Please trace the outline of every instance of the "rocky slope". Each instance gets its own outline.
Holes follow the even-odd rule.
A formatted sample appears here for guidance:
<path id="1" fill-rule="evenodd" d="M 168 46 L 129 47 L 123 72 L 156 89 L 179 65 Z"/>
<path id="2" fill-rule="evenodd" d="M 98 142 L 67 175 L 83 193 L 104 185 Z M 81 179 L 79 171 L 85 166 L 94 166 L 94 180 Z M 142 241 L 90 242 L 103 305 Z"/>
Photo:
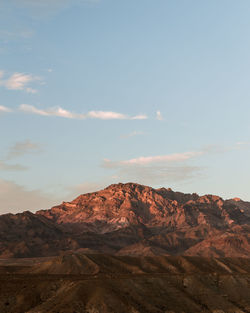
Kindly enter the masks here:
<path id="1" fill-rule="evenodd" d="M 57 255 L 62 251 L 69 250 L 90 252 L 98 252 L 121 255 L 181 255 L 246 257 L 250 257 L 250 203 L 242 201 L 237 198 L 224 201 L 221 197 L 210 195 L 200 196 L 196 194 L 185 194 L 163 188 L 157 189 L 133 183 L 112 185 L 100 191 L 81 195 L 71 202 L 65 202 L 48 210 L 39 211 L 35 214 L 28 212 L 15 215 L 9 214 L 0 216 L 0 257 L 23 257 Z"/>
<path id="2" fill-rule="evenodd" d="M 138 257 L 113 256 L 101 254 L 97 255 L 68 254 L 59 257 L 43 260 L 33 260 L 34 264 L 27 265 L 27 260 L 16 260 L 14 265 L 8 260 L 0 261 L 0 313 L 7 313 L 53 313 L 188 313 L 239 313 L 250 312 L 250 265 L 248 259 L 240 258 L 211 258 L 170 256 Z"/>

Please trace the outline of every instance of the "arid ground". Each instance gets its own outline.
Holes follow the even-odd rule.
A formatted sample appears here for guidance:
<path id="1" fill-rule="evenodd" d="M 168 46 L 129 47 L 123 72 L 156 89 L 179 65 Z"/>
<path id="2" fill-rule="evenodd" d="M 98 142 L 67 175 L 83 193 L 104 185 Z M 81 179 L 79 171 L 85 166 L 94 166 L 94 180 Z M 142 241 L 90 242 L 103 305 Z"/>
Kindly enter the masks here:
<path id="1" fill-rule="evenodd" d="M 198 312 L 231 313 L 250 312 L 250 261 L 245 258 L 222 258 L 174 257 L 158 256 L 150 257 L 133 257 L 102 255 L 68 254 L 53 258 L 23 259 L 1 260 L 0 275 L 0 313 L 43 313 L 47 312 L 54 313 L 154 313 L 191 313 Z"/>

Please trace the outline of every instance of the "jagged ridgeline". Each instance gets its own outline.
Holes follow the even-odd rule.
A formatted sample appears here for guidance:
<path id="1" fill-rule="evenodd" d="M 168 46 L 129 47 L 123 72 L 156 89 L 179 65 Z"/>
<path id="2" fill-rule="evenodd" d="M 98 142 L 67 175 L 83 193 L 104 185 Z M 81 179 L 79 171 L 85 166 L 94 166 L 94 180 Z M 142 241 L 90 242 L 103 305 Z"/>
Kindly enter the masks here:
<path id="1" fill-rule="evenodd" d="M 81 195 L 71 202 L 65 202 L 48 210 L 41 210 L 34 214 L 28 211 L 20 214 L 6 214 L 0 216 L 0 258 L 53 256 L 69 250 L 87 253 L 106 253 L 116 255 L 174 255 L 232 257 L 250 257 L 250 203 L 237 199 L 224 200 L 217 196 L 210 195 L 200 196 L 196 194 L 186 194 L 163 188 L 157 189 L 133 183 L 111 185 L 103 190 Z"/>

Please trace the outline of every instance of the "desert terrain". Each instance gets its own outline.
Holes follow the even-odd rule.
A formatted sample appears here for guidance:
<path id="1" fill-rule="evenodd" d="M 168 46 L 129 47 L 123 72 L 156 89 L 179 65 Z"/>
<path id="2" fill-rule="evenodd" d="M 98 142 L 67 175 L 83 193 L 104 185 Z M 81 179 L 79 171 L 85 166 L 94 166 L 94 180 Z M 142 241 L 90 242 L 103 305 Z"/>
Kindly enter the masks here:
<path id="1" fill-rule="evenodd" d="M 17 214 L 0 215 L 0 313 L 7 313 L 161 313 L 187 313 L 200 312 L 223 313 L 237 313 L 250 312 L 250 204 L 238 198 L 225 200 L 218 196 L 208 195 L 186 194 L 163 188 L 157 189 L 133 183 L 111 185 L 100 191 L 81 195 L 71 202 L 66 202 L 47 210 L 41 210 L 34 213 L 27 211 Z"/>
<path id="2" fill-rule="evenodd" d="M 250 312 L 250 261 L 245 258 L 218 258 L 150 256 L 142 257 L 75 254 L 68 253 L 54 258 L 0 260 L 0 313 L 43 313 L 47 312 L 54 313 L 124 313 L 128 312 L 135 313 L 185 313 L 197 312 L 232 313 Z"/>

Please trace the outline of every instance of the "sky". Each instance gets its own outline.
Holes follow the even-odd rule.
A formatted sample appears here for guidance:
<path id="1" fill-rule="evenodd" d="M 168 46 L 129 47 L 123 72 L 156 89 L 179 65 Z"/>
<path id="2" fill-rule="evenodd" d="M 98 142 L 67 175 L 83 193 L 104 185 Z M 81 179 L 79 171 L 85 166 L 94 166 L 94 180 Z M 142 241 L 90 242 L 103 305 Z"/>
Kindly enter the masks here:
<path id="1" fill-rule="evenodd" d="M 70 201 L 80 194 L 101 189 L 113 183 L 124 182 L 135 182 L 154 187 L 166 187 L 178 191 L 202 194 L 217 194 L 224 198 L 238 197 L 250 202 L 250 53 L 250 1 L 214 0 L 207 1 L 187 0 L 136 0 L 0 0 L 0 213 L 17 212 L 47 208 L 65 201 Z"/>

